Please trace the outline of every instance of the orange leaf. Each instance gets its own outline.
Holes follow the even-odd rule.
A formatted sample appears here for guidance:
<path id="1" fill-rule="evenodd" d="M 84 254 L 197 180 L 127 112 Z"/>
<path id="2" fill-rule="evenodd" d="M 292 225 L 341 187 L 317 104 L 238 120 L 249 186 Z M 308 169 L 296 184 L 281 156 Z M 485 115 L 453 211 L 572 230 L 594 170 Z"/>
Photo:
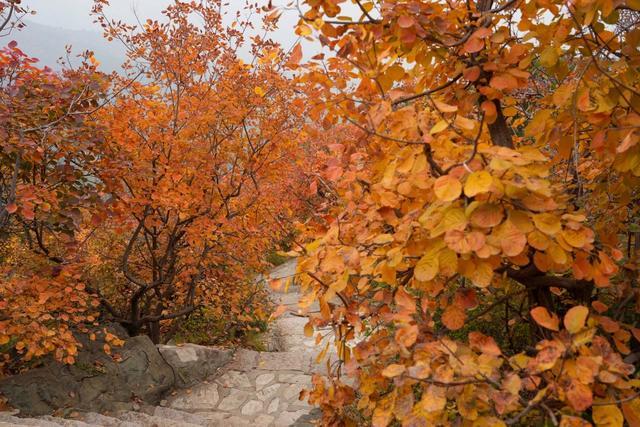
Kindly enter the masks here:
<path id="1" fill-rule="evenodd" d="M 533 319 L 540 325 L 548 329 L 555 331 L 559 331 L 559 318 L 553 313 L 549 313 L 546 308 L 540 306 L 532 309 L 530 313 Z"/>
<path id="2" fill-rule="evenodd" d="M 476 226 L 487 228 L 493 227 L 497 225 L 502 221 L 503 217 L 503 213 L 502 208 L 498 205 L 491 203 L 484 203 L 477 207 L 472 213 L 470 217 L 471 223 Z"/>
<path id="3" fill-rule="evenodd" d="M 285 305 L 281 305 L 276 308 L 276 310 L 271 314 L 270 318 L 273 319 L 274 319 L 280 316 L 286 312 L 287 308 L 287 306 Z"/>
<path id="4" fill-rule="evenodd" d="M 593 396 L 592 391 L 590 387 L 580 382 L 576 379 L 572 379 L 571 383 L 570 383 L 566 392 L 567 400 L 574 410 L 579 411 L 583 411 L 587 409 L 592 406 L 593 400 Z"/>
<path id="5" fill-rule="evenodd" d="M 392 364 L 388 366 L 382 371 L 382 375 L 388 378 L 392 378 L 400 375 L 405 372 L 406 368 L 404 365 L 400 364 Z"/>
<path id="6" fill-rule="evenodd" d="M 475 53 L 480 51 L 484 48 L 485 44 L 483 40 L 480 38 L 475 38 L 471 37 L 463 46 L 463 47 L 462 51 L 468 53 Z"/>
<path id="7" fill-rule="evenodd" d="M 466 80 L 470 82 L 474 82 L 475 81 L 480 77 L 480 73 L 481 73 L 480 67 L 476 66 L 475 66 L 468 68 L 463 71 L 463 75 Z"/>
<path id="8" fill-rule="evenodd" d="M 479 332 L 470 332 L 468 337 L 471 347 L 476 349 L 487 355 L 496 357 L 502 354 L 500 349 L 493 338 L 485 335 Z"/>
<path id="9" fill-rule="evenodd" d="M 454 305 L 449 305 L 446 309 L 442 315 L 442 323 L 450 330 L 457 330 L 463 327 L 466 319 L 466 313 L 460 308 Z"/>
<path id="10" fill-rule="evenodd" d="M 516 78 L 509 74 L 497 74 L 492 77 L 490 81 L 490 86 L 496 89 L 501 90 L 510 90 L 518 88 L 518 82 Z"/>

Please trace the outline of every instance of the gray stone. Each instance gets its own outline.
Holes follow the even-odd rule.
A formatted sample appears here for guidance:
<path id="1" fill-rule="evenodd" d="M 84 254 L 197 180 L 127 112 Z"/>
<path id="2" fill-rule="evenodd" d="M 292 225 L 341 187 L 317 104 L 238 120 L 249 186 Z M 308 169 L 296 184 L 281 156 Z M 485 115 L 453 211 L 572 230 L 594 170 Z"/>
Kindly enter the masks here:
<path id="1" fill-rule="evenodd" d="M 262 402 L 254 400 L 251 400 L 248 402 L 242 407 L 241 414 L 245 416 L 251 416 L 255 415 L 261 411 L 263 410 L 263 406 Z"/>
<path id="2" fill-rule="evenodd" d="M 205 419 L 214 423 L 217 423 L 231 416 L 231 414 L 230 413 L 222 412 L 195 412 L 195 415 Z M 215 424 L 213 425 L 217 425 L 219 424 Z"/>
<path id="3" fill-rule="evenodd" d="M 198 425 L 193 424 L 183 421 L 178 421 L 162 417 L 158 417 L 147 414 L 140 412 L 126 412 L 122 413 L 119 413 L 118 416 L 121 420 L 134 422 L 143 425 L 158 427 L 195 427 Z"/>
<path id="4" fill-rule="evenodd" d="M 231 359 L 233 354 L 231 350 L 212 347 L 208 347 L 192 344 L 185 344 L 179 346 L 159 345 L 158 349 L 166 361 L 172 366 L 176 376 L 176 385 L 179 387 L 189 387 L 206 379 L 216 373 L 219 368 L 227 364 Z"/>
<path id="5" fill-rule="evenodd" d="M 60 408 L 74 408 L 81 411 L 98 412 L 133 409 L 132 396 L 141 401 L 150 404 L 156 404 L 160 399 L 174 384 L 175 380 L 173 370 L 162 357 L 155 346 L 147 336 L 127 338 L 124 330 L 117 325 L 107 326 L 111 332 L 125 340 L 123 347 L 113 347 L 112 352 L 120 355 L 119 363 L 103 351 L 104 335 L 101 328 L 96 330 L 97 339 L 93 342 L 87 335 L 77 334 L 76 337 L 82 345 L 74 365 L 65 365 L 50 359 L 45 361 L 44 366 L 20 374 L 0 380 L 0 392 L 7 398 L 9 405 L 20 410 L 21 414 L 29 416 L 48 415 Z"/>
<path id="6" fill-rule="evenodd" d="M 238 370 L 244 371 L 248 371 L 256 367 L 257 362 L 259 353 L 255 351 L 243 349 L 240 349 L 234 354 L 233 359 L 229 365 L 227 365 L 228 368 Z"/>
<path id="7" fill-rule="evenodd" d="M 43 416 L 38 419 L 49 421 L 55 423 L 59 426 L 70 427 L 91 427 L 91 425 L 85 422 L 77 420 L 72 419 L 68 419 L 51 416 Z"/>
<path id="8" fill-rule="evenodd" d="M 292 384 L 300 384 L 310 386 L 312 383 L 312 377 L 309 375 L 289 373 L 282 373 L 278 375 L 278 381 L 280 382 Z"/>
<path id="9" fill-rule="evenodd" d="M 0 422 L 3 422 L 13 426 L 27 426 L 50 427 L 60 427 L 60 424 L 50 421 L 44 419 L 22 418 L 17 417 L 12 415 L 8 415 L 0 414 Z"/>
<path id="10" fill-rule="evenodd" d="M 202 384 L 187 392 L 182 393 L 179 395 L 169 398 L 167 402 L 168 406 L 175 409 L 191 411 L 198 410 L 213 410 L 217 404 L 219 400 L 218 386 L 215 384 Z"/>
<path id="11" fill-rule="evenodd" d="M 105 427 L 137 427 L 137 425 L 131 422 L 123 421 L 113 417 L 106 416 L 101 414 L 91 412 L 89 413 L 80 414 L 80 418 L 85 422 L 89 424 L 102 426 Z"/>
<path id="12" fill-rule="evenodd" d="M 291 412 L 287 411 L 280 413 L 278 417 L 275 422 L 275 425 L 279 427 L 288 427 L 295 423 L 298 419 L 306 414 L 306 411 L 302 410 Z"/>
<path id="13" fill-rule="evenodd" d="M 275 378 L 275 375 L 271 373 L 266 373 L 260 375 L 255 379 L 256 389 L 260 390 L 265 386 L 272 382 Z"/>
<path id="14" fill-rule="evenodd" d="M 238 416 L 233 416 L 224 420 L 224 426 L 227 427 L 240 427 L 255 426 L 255 424 L 251 421 Z"/>
<path id="15" fill-rule="evenodd" d="M 257 426 L 267 426 L 271 424 L 276 419 L 272 416 L 263 414 L 259 416 L 254 420 L 254 424 Z"/>
<path id="16" fill-rule="evenodd" d="M 279 402 L 280 402 L 279 398 L 274 398 L 268 406 L 267 409 L 267 413 L 270 414 L 271 414 L 277 411 L 278 410 Z"/>
<path id="17" fill-rule="evenodd" d="M 230 370 L 216 380 L 223 386 L 229 388 L 251 388 L 252 386 L 246 374 L 238 371 Z"/>
<path id="18" fill-rule="evenodd" d="M 295 352 L 265 353 L 261 353 L 258 362 L 258 366 L 260 369 L 273 371 L 286 370 L 296 370 L 306 372 L 310 366 L 311 358 L 309 354 L 297 351 Z"/>
<path id="19" fill-rule="evenodd" d="M 284 399 L 290 402 L 298 399 L 300 393 L 304 388 L 304 386 L 297 384 L 291 384 L 283 391 L 282 395 Z"/>
<path id="20" fill-rule="evenodd" d="M 256 393 L 256 397 L 260 400 L 264 402 L 265 402 L 269 400 L 277 394 L 281 386 L 281 384 L 276 383 L 261 390 Z"/>
<path id="21" fill-rule="evenodd" d="M 245 391 L 235 389 L 231 389 L 231 393 L 222 400 L 219 404 L 218 409 L 224 411 L 230 411 L 238 409 L 247 399 L 249 397 L 249 393 Z"/>
<path id="22" fill-rule="evenodd" d="M 204 425 L 208 424 L 208 419 L 199 415 L 183 411 L 162 407 L 153 407 L 151 415 L 158 417 L 170 419 L 176 421 L 182 421 L 196 425 Z"/>

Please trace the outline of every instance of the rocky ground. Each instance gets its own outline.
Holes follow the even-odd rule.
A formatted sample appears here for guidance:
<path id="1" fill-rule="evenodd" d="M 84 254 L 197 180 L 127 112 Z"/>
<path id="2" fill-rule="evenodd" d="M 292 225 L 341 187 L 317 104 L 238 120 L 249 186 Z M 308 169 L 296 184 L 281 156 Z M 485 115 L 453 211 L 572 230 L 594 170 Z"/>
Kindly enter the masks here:
<path id="1" fill-rule="evenodd" d="M 135 411 L 121 411 L 105 415 L 94 413 L 71 413 L 72 418 L 58 418 L 49 416 L 24 419 L 8 413 L 0 414 L 0 427 L 11 425 L 20 426 L 117 426 L 121 427 L 142 426 L 170 427 L 177 426 L 304 426 L 311 425 L 318 416 L 318 412 L 306 402 L 299 400 L 300 390 L 310 387 L 312 374 L 319 371 L 323 365 L 314 363 L 320 349 L 312 338 L 305 337 L 303 331 L 308 318 L 298 311 L 297 302 L 300 296 L 294 285 L 287 294 L 282 291 L 274 292 L 274 297 L 279 303 L 287 306 L 287 311 L 273 324 L 271 338 L 280 352 L 258 352 L 241 349 L 235 352 L 232 360 L 219 370 L 217 374 L 192 387 L 176 391 L 161 401 L 159 406 L 144 406 Z M 194 347 L 184 346 L 175 350 L 175 357 L 186 363 L 197 356 Z M 290 262 L 271 272 L 271 278 L 291 276 L 295 271 L 295 262 Z"/>

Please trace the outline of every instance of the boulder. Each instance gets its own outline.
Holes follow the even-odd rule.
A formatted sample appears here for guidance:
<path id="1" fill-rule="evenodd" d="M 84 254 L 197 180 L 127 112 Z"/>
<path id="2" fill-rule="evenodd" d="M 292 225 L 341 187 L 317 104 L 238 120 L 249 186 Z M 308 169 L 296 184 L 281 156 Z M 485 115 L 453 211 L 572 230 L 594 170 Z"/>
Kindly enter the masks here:
<path id="1" fill-rule="evenodd" d="M 125 340 L 124 346 L 111 349 L 120 356 L 115 359 L 103 351 L 104 342 L 99 334 L 97 340 L 93 341 L 83 334 L 76 335 L 82 346 L 74 365 L 65 365 L 50 359 L 42 366 L 17 375 L 0 380 L 0 393 L 5 396 L 11 406 L 20 410 L 21 415 L 36 416 L 49 414 L 66 408 L 94 412 L 130 410 L 141 401 L 150 404 L 155 404 L 177 383 L 172 367 L 167 363 L 151 340 L 147 336 L 126 337 L 126 332 L 116 325 L 112 325 L 108 328 L 119 337 Z"/>
<path id="2" fill-rule="evenodd" d="M 172 366 L 175 374 L 177 387 L 189 387 L 201 382 L 216 373 L 217 370 L 231 361 L 233 354 L 231 350 L 213 347 L 208 347 L 192 344 L 185 344 L 180 346 L 168 345 L 159 345 L 158 349 L 167 363 Z"/>

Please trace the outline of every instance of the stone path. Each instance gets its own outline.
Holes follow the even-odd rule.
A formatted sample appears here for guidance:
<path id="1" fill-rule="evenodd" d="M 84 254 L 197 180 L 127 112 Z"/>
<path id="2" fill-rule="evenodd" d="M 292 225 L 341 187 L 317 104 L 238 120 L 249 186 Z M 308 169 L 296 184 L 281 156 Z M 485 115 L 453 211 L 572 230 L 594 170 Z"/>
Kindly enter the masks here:
<path id="1" fill-rule="evenodd" d="M 307 403 L 298 399 L 300 392 L 305 388 L 310 388 L 312 375 L 322 367 L 314 362 L 319 351 L 313 338 L 307 338 L 304 334 L 304 326 L 307 322 L 307 318 L 298 314 L 299 293 L 295 287 L 291 287 L 288 293 L 274 292 L 273 296 L 278 304 L 287 306 L 287 311 L 271 326 L 274 331 L 272 338 L 278 341 L 279 352 L 258 352 L 242 349 L 237 351 L 232 362 L 226 366 L 222 374 L 209 384 L 202 384 L 188 392 L 181 392 L 167 400 L 167 404 L 169 408 L 185 411 L 231 426 L 242 425 L 270 426 L 313 425 L 308 422 L 314 418 L 313 408 Z M 295 274 L 295 262 L 289 262 L 271 272 L 271 278 L 282 278 Z"/>
<path id="2" fill-rule="evenodd" d="M 322 346 L 316 346 L 314 339 L 305 337 L 303 330 L 308 318 L 299 314 L 297 304 L 299 294 L 294 286 L 288 293 L 274 292 L 273 296 L 279 304 L 287 305 L 287 311 L 273 324 L 273 339 L 278 341 L 279 352 L 258 352 L 241 349 L 236 352 L 232 361 L 221 369 L 217 376 L 190 389 L 180 390 L 169 396 L 156 407 L 144 407 L 136 412 L 123 412 L 107 416 L 92 413 L 79 415 L 74 420 L 49 417 L 42 417 L 38 419 L 24 419 L 0 413 L 0 427 L 8 425 L 63 426 L 85 427 L 95 425 L 121 427 L 144 426 L 154 427 L 201 426 L 311 426 L 318 415 L 318 410 L 298 398 L 302 389 L 310 387 L 312 374 L 321 371 L 323 365 L 314 362 Z M 271 272 L 271 278 L 290 277 L 295 271 L 295 261 L 287 263 Z"/>

